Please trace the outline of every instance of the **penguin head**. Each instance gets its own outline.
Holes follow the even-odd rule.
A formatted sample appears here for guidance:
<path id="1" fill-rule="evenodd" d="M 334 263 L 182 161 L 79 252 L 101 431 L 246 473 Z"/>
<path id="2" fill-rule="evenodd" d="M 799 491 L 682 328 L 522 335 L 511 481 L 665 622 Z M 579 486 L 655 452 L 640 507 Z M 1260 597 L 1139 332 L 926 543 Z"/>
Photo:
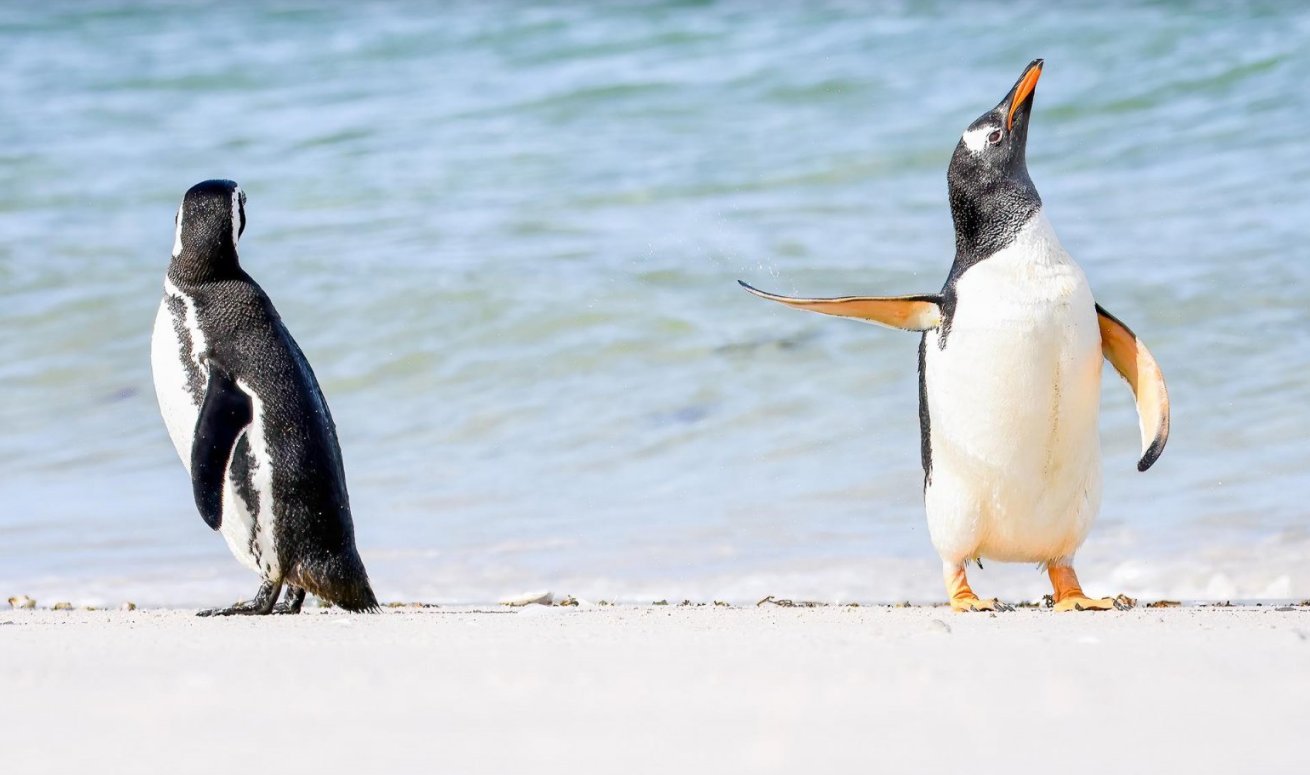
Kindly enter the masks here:
<path id="1" fill-rule="evenodd" d="M 957 228 L 957 239 L 966 236 L 961 230 L 995 230 L 997 219 L 1016 222 L 1008 225 L 1018 229 L 1042 204 L 1026 167 L 1026 142 L 1035 89 L 1043 67 L 1043 59 L 1036 59 L 1031 62 L 1000 103 L 976 119 L 963 134 L 953 154 L 948 171 L 948 180 L 952 209 Z"/>
<path id="2" fill-rule="evenodd" d="M 1008 177 L 1027 178 L 1026 157 L 1026 141 L 1035 88 L 1043 66 L 1043 60 L 1038 59 L 1029 64 L 1019 79 L 999 104 L 976 119 L 964 132 L 955 150 L 950 166 L 950 183 L 964 183 L 971 179 L 991 180 Z"/>
<path id="3" fill-rule="evenodd" d="M 217 179 L 204 181 L 191 187 L 184 196 L 175 219 L 175 238 L 172 255 L 174 262 L 190 265 L 195 272 L 209 272 L 236 267 L 238 241 L 245 228 L 245 194 L 234 181 Z"/>

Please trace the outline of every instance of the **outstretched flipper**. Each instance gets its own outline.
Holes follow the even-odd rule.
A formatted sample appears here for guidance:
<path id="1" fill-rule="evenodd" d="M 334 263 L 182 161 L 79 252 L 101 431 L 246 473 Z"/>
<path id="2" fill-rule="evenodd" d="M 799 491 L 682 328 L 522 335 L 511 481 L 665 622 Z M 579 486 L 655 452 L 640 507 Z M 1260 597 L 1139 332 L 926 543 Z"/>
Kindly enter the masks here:
<path id="1" fill-rule="evenodd" d="M 891 297 L 847 297 L 823 299 L 809 299 L 781 296 L 761 291 L 742 281 L 737 281 L 749 292 L 762 298 L 797 308 L 829 315 L 854 318 L 891 328 L 913 331 L 925 331 L 938 327 L 942 319 L 940 295 L 922 295 Z"/>
<path id="2" fill-rule="evenodd" d="M 1146 471 L 1162 453 L 1168 438 L 1170 426 L 1169 398 L 1163 374 L 1151 353 L 1128 327 L 1098 304 L 1096 306 L 1104 356 L 1128 383 L 1134 392 L 1139 419 L 1143 453 L 1137 467 L 1139 471 Z"/>
<path id="3" fill-rule="evenodd" d="M 222 522 L 222 494 L 227 470 L 237 439 L 252 420 L 252 403 L 250 398 L 237 384 L 235 379 L 217 362 L 210 358 L 208 387 L 200 411 L 193 439 L 191 465 L 194 499 L 203 519 L 213 530 L 218 530 Z"/>

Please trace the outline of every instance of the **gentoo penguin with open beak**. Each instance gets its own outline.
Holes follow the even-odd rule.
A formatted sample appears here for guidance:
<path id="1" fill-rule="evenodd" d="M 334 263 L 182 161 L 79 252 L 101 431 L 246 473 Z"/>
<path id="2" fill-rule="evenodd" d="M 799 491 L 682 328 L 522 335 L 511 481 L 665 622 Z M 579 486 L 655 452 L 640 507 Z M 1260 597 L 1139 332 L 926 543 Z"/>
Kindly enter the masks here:
<path id="1" fill-rule="evenodd" d="M 980 600 L 967 583 L 966 562 L 982 558 L 1043 564 L 1052 583 L 1056 610 L 1102 610 L 1114 607 L 1114 599 L 1086 597 L 1074 572 L 1073 559 L 1098 513 L 1101 491 L 1101 465 L 1098 426 L 1102 354 L 1127 381 L 1135 395 L 1143 447 L 1138 469 L 1145 472 L 1161 454 L 1169 434 L 1169 401 L 1163 376 L 1150 352 L 1129 328 L 1096 303 L 1083 272 L 1061 245 L 1046 216 L 1026 166 L 1025 149 L 1034 92 L 1044 62 L 1034 60 L 1003 100 L 968 126 L 955 150 L 948 171 L 949 197 L 956 235 L 956 256 L 942 291 L 935 295 L 817 299 L 787 298 L 744 287 L 759 296 L 798 308 L 923 333 L 919 350 L 919 400 L 926 511 L 932 542 L 942 558 L 951 607 L 961 612 L 997 609 L 996 599 Z"/>
<path id="2" fill-rule="evenodd" d="M 237 244 L 246 224 L 244 192 L 232 181 L 210 179 L 187 190 L 176 216 L 174 245 L 152 338 L 152 367 L 158 400 L 168 432 L 191 478 L 196 505 L 204 522 L 222 535 L 236 558 L 263 578 L 256 599 L 227 608 L 201 611 L 200 615 L 299 613 L 307 591 L 349 611 L 375 611 L 378 606 L 356 546 L 341 453 L 333 420 L 310 365 L 262 288 L 238 265 Z M 276 602 L 285 583 L 288 589 L 281 605 Z"/>

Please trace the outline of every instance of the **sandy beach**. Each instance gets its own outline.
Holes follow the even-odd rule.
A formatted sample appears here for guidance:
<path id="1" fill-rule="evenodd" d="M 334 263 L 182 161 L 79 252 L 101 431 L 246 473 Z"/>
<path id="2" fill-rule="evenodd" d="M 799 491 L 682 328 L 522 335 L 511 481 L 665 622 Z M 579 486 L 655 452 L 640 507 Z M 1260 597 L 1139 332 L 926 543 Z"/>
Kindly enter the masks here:
<path id="1" fill-rule="evenodd" d="M 1028 609 L 997 615 L 956 615 L 943 608 L 650 606 L 399 609 L 370 617 L 315 610 L 299 617 L 204 620 L 187 611 L 0 611 L 0 714 L 5 772 L 226 772 L 273 769 L 283 772 L 585 773 L 590 772 L 869 772 L 874 767 L 917 772 L 1021 772 L 1053 767 L 1062 772 L 1305 772 L 1310 754 L 1301 741 L 1310 715 L 1310 607 L 1189 607 L 1075 615 Z"/>

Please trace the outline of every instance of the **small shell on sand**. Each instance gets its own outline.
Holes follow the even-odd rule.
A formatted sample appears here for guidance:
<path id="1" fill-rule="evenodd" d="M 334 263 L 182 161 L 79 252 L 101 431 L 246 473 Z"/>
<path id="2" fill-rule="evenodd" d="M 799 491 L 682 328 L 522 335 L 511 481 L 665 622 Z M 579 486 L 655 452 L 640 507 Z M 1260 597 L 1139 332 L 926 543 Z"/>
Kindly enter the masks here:
<path id="1" fill-rule="evenodd" d="M 26 595 L 7 598 L 10 606 L 15 609 L 35 609 L 36 605 L 36 600 Z"/>
<path id="2" fill-rule="evenodd" d="M 57 602 L 51 609 L 57 611 L 73 610 L 73 605 L 69 602 Z"/>
<path id="3" fill-rule="evenodd" d="M 129 601 L 122 604 L 119 609 L 121 611 L 134 611 L 137 607 L 135 603 Z"/>
<path id="4" fill-rule="evenodd" d="M 548 590 L 525 593 L 500 600 L 499 603 L 506 606 L 519 607 L 535 604 L 544 605 L 551 605 L 553 601 L 553 596 L 552 592 Z"/>

